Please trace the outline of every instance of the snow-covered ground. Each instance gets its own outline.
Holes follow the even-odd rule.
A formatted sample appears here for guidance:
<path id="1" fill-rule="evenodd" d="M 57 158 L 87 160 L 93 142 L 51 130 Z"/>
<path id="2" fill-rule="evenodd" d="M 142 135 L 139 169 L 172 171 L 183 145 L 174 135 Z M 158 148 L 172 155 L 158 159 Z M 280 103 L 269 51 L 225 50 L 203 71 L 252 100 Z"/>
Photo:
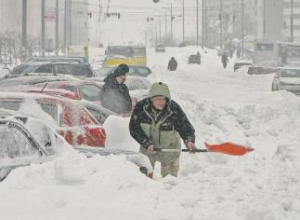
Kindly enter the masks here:
<path id="1" fill-rule="evenodd" d="M 148 51 L 149 67 L 155 72 L 149 77 L 149 81 L 163 81 L 169 85 L 173 99 L 180 103 L 196 129 L 198 147 L 203 148 L 203 142 L 218 143 L 229 141 L 255 148 L 255 151 L 241 157 L 223 155 L 216 153 L 182 154 L 179 177 L 160 178 L 158 165 L 155 170 L 154 180 L 150 180 L 137 171 L 136 167 L 122 156 L 96 157 L 88 159 L 84 156 L 74 152 L 65 154 L 51 162 L 20 168 L 13 171 L 6 180 L 0 183 L 0 220 L 17 220 L 22 219 L 39 220 L 66 219 L 79 220 L 108 219 L 152 220 L 156 219 L 167 220 L 277 220 L 300 220 L 300 98 L 286 92 L 271 92 L 272 75 L 259 76 L 247 75 L 245 71 L 241 70 L 234 73 L 232 60 L 226 71 L 222 67 L 221 62 L 215 51 L 208 49 L 206 54 L 201 49 L 202 65 L 187 65 L 187 57 L 192 53 L 196 53 L 199 49 L 192 47 L 185 48 L 167 48 L 167 53 L 154 53 L 153 48 Z M 138 146 L 130 137 L 127 129 L 129 119 L 112 118 L 105 125 L 108 137 L 108 147 L 116 147 L 137 150 Z M 176 72 L 166 71 L 167 63 L 172 55 L 178 60 L 179 66 Z M 91 50 L 92 57 L 100 57 L 103 51 Z"/>

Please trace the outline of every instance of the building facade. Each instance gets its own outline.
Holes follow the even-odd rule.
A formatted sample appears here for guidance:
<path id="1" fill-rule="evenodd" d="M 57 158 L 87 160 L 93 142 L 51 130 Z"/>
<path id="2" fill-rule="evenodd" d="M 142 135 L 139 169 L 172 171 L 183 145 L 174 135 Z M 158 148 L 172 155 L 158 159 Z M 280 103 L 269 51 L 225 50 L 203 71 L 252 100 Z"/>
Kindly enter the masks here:
<path id="1" fill-rule="evenodd" d="M 300 0 L 284 0 L 284 14 L 283 12 L 284 20 L 284 25 L 283 36 L 285 41 L 291 42 L 300 43 Z"/>
<path id="2" fill-rule="evenodd" d="M 64 35 L 66 34 L 67 45 L 88 45 L 89 41 L 88 32 L 88 22 L 89 18 L 88 9 L 88 0 L 58 0 L 58 18 L 56 12 L 56 0 L 45 0 L 45 45 L 46 51 L 53 51 L 55 46 L 56 19 L 58 19 L 58 26 L 59 46 L 61 49 L 64 45 Z M 21 36 L 22 30 L 22 0 L 0 0 L 0 34 L 5 35 L 10 35 Z M 27 0 L 27 32 L 28 46 L 35 43 L 34 50 L 40 50 L 41 45 L 40 44 L 42 32 L 41 6 L 42 2 L 41 0 Z M 68 28 L 65 28 L 65 8 L 66 4 L 69 5 L 67 13 L 68 13 L 67 24 Z M 20 43 L 21 39 L 14 39 Z"/>

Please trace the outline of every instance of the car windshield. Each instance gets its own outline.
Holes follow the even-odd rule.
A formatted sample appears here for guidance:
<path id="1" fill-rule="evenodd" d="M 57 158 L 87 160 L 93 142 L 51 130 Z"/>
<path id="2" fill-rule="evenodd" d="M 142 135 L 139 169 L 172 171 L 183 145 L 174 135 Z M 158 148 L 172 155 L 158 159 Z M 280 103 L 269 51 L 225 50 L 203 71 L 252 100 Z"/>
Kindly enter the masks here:
<path id="1" fill-rule="evenodd" d="M 92 76 L 93 74 L 90 68 L 86 65 L 82 66 L 83 65 L 70 65 L 70 74 L 76 76 Z"/>
<path id="2" fill-rule="evenodd" d="M 21 130 L 17 129 L 18 128 L 7 123 L 0 123 L 0 159 L 5 159 L 5 158 L 9 159 L 22 157 L 31 156 L 39 156 L 39 154 L 37 150 Z"/>
<path id="3" fill-rule="evenodd" d="M 9 74 L 14 75 L 23 75 L 34 72 L 39 66 L 37 65 L 21 65 L 16 67 L 11 71 L 11 73 Z"/>
<path id="4" fill-rule="evenodd" d="M 300 78 L 300 69 L 283 69 L 281 72 L 281 77 L 287 77 L 296 78 Z"/>

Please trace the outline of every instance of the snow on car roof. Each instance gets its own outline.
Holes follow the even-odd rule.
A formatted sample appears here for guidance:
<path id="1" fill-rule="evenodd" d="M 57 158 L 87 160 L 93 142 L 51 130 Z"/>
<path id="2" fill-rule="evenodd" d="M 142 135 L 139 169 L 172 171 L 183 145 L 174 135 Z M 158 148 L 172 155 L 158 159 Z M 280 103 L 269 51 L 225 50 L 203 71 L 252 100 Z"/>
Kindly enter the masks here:
<path id="1" fill-rule="evenodd" d="M 294 70 L 300 70 L 300 67 L 290 66 L 283 66 L 285 67 L 280 67 L 278 68 L 283 70 L 285 69 Z"/>

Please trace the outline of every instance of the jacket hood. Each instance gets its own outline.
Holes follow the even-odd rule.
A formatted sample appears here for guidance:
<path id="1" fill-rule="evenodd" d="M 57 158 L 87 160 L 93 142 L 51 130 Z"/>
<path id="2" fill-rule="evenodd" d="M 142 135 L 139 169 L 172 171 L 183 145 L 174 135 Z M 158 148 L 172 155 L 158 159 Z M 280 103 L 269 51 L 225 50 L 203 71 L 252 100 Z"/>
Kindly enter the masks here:
<path id="1" fill-rule="evenodd" d="M 122 75 L 126 75 L 129 71 L 129 68 L 127 64 L 120 64 L 111 71 L 104 80 L 106 82 L 116 82 L 115 78 Z"/>
<path id="2" fill-rule="evenodd" d="M 168 87 L 165 83 L 159 82 L 157 82 L 152 84 L 150 89 L 149 92 L 148 97 L 151 98 L 157 96 L 163 96 L 169 99 L 170 101 L 171 99 L 171 95 Z"/>

